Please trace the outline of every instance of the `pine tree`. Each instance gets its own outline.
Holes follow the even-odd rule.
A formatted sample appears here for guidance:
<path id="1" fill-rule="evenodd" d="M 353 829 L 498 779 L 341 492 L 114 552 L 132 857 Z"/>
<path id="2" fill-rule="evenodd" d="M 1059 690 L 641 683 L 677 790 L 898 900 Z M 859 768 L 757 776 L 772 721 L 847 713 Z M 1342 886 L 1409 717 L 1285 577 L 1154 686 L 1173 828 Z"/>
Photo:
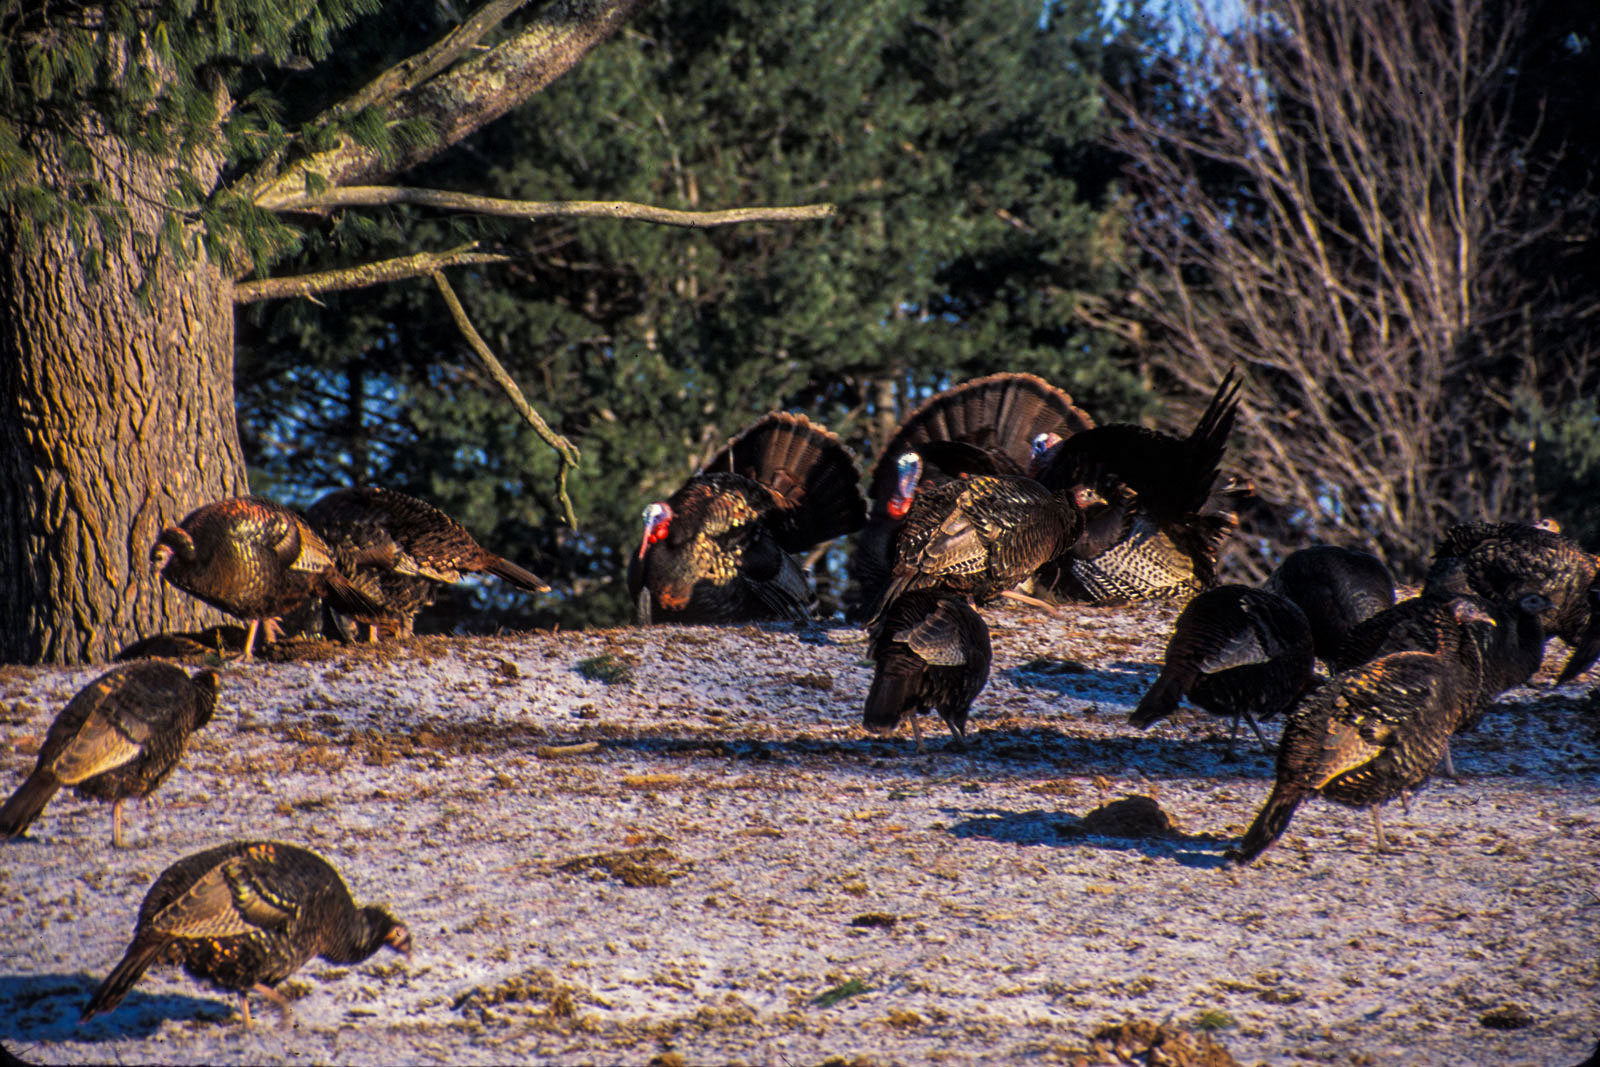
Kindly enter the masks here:
<path id="1" fill-rule="evenodd" d="M 415 168 L 538 92 L 626 22 L 643 0 L 559 0 L 526 13 L 524 0 L 486 0 L 443 28 L 409 4 L 361 0 L 210 0 L 160 0 L 0 5 L 0 308 L 0 615 L 0 661 L 102 660 L 138 636 L 193 624 L 208 615 L 150 575 L 145 556 L 157 531 L 203 501 L 247 490 L 234 401 L 234 306 L 269 296 L 299 294 L 493 259 L 482 252 L 412 244 L 408 259 L 375 268 L 358 263 L 332 278 L 288 278 L 273 270 L 311 234 L 330 243 L 363 227 L 350 219 L 398 199 L 451 199 L 378 183 Z"/>
<path id="2" fill-rule="evenodd" d="M 527 430 L 455 383 L 475 370 L 420 284 L 333 295 L 325 306 L 273 305 L 244 333 L 246 445 L 261 474 L 287 491 L 372 481 L 423 494 L 462 519 L 499 552 L 530 561 L 575 596 L 514 603 L 509 623 L 623 621 L 630 612 L 617 580 L 638 539 L 639 508 L 668 493 L 728 435 L 770 408 L 806 410 L 859 447 L 866 466 L 896 418 L 930 391 L 966 377 L 1001 370 L 1035 371 L 1067 388 L 1101 419 L 1136 412 L 1140 392 L 1116 359 L 1120 341 L 1092 324 L 1094 310 L 1113 288 L 1118 230 L 1100 135 L 1098 6 L 1014 2 L 879 0 L 853 5 L 666 2 L 641 13 L 622 38 L 520 110 L 432 165 L 424 183 L 518 198 L 623 199 L 690 209 L 730 203 L 836 202 L 838 214 L 820 225 L 689 230 L 555 220 L 487 233 L 464 221 L 397 215 L 392 232 L 363 235 L 377 249 L 435 231 L 434 243 L 493 237 L 519 258 L 463 291 L 463 300 L 517 378 L 559 401 L 559 429 L 584 448 L 585 472 L 571 487 L 581 526 L 575 534 L 552 521 L 551 456 Z"/>

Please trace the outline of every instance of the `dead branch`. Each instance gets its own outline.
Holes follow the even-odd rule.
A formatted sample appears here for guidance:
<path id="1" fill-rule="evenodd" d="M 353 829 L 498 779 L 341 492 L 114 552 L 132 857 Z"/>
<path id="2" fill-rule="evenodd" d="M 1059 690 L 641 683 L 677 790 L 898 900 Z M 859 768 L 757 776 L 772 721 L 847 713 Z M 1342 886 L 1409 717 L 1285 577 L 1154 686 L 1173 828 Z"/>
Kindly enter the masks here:
<path id="1" fill-rule="evenodd" d="M 260 207 L 275 211 L 302 198 L 309 184 L 357 184 L 404 171 L 444 150 L 527 99 L 579 62 L 593 47 L 616 32 L 647 0 L 556 0 L 538 13 L 520 31 L 494 47 L 442 69 L 462 52 L 455 51 L 471 34 L 437 46 L 380 75 L 349 100 L 328 112 L 328 120 L 348 112 L 356 99 L 380 100 L 386 121 L 395 124 L 417 119 L 428 121 L 436 135 L 425 143 L 410 144 L 391 154 L 382 154 L 343 137 L 336 146 L 284 167 L 275 159 L 243 180 L 238 188 Z M 491 20 L 504 18 L 497 6 Z"/>
<path id="2" fill-rule="evenodd" d="M 442 272 L 435 270 L 430 275 L 444 298 L 459 329 L 491 378 L 498 384 L 518 411 L 545 443 L 555 450 L 560 458 L 557 480 L 557 492 L 568 526 L 575 529 L 577 525 L 573 506 L 566 488 L 566 481 L 569 471 L 577 467 L 581 459 L 580 451 L 563 436 L 554 432 L 529 403 L 515 381 L 505 369 L 473 325 L 455 293 Z"/>
<path id="3" fill-rule="evenodd" d="M 280 210 L 316 212 L 355 207 L 387 206 L 405 204 L 500 217 L 530 219 L 599 218 L 628 220 L 691 228 L 703 228 L 750 222 L 795 222 L 830 218 L 836 207 L 830 203 L 792 206 L 739 208 L 708 211 L 684 211 L 625 201 L 524 201 L 488 197 L 443 190 L 397 186 L 350 186 L 329 189 L 284 200 L 278 206 Z"/>
<path id="4" fill-rule="evenodd" d="M 427 252 L 331 271 L 302 275 L 261 279 L 239 284 L 234 287 L 233 300 L 237 304 L 359 288 L 426 274 L 448 267 L 509 262 L 513 257 L 500 253 L 473 252 L 475 243 L 440 253 Z"/>

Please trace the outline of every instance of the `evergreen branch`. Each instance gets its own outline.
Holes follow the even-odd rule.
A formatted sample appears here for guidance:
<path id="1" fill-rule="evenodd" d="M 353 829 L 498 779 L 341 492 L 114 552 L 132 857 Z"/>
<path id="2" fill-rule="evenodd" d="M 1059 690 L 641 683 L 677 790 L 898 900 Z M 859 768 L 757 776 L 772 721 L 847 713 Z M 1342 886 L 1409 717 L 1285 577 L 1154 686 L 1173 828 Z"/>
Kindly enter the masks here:
<path id="1" fill-rule="evenodd" d="M 477 245 L 473 243 L 444 252 L 427 252 L 330 271 L 249 281 L 235 285 L 233 293 L 234 304 L 244 304 L 263 300 L 309 295 L 321 292 L 355 289 L 435 272 L 444 267 L 506 262 L 514 257 L 501 253 L 471 252 Z"/>
<path id="2" fill-rule="evenodd" d="M 390 125 L 420 120 L 430 125 L 437 136 L 415 141 L 390 154 L 342 135 L 337 145 L 281 169 L 281 160 L 271 160 L 240 182 L 240 190 L 264 207 L 276 210 L 302 199 L 310 176 L 331 186 L 360 183 L 406 170 L 456 143 L 536 93 L 580 61 L 594 47 L 617 31 L 648 0 L 555 0 L 507 40 L 419 83 L 415 80 L 423 68 L 386 72 L 356 95 L 368 92 L 380 106 L 382 121 Z M 436 49 L 419 54 L 441 63 L 454 45 L 447 37 Z M 340 115 L 349 113 L 348 101 L 334 109 Z"/>
<path id="3" fill-rule="evenodd" d="M 563 436 L 554 432 L 528 402 L 520 389 L 475 328 L 443 273 L 436 270 L 430 274 L 444 298 L 458 327 L 488 373 L 506 394 L 518 411 L 544 442 L 557 452 L 560 458 L 557 480 L 557 495 L 563 506 L 565 520 L 570 528 L 576 529 L 575 513 L 566 486 L 567 472 L 577 467 L 581 459 L 580 451 Z"/>
<path id="4" fill-rule="evenodd" d="M 528 201 L 494 198 L 442 190 L 394 186 L 351 186 L 304 194 L 274 206 L 278 211 L 323 211 L 340 208 L 409 204 L 492 216 L 531 219 L 556 218 L 606 218 L 648 222 L 673 226 L 701 228 L 748 222 L 821 220 L 834 214 L 835 206 L 829 203 L 783 207 L 759 207 L 704 211 L 684 211 L 625 201 Z"/>

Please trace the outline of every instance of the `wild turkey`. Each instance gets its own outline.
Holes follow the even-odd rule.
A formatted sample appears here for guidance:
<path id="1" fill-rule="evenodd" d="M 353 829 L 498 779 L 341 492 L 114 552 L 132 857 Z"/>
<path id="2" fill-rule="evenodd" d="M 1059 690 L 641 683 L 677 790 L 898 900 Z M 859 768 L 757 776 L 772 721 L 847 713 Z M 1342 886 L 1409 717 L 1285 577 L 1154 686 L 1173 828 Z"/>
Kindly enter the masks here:
<path id="1" fill-rule="evenodd" d="M 251 660 L 257 631 L 265 626 L 268 641 L 273 639 L 277 620 L 321 595 L 344 614 L 378 613 L 383 607 L 339 573 L 331 550 L 305 519 L 292 510 L 260 498 L 241 497 L 206 504 L 187 515 L 179 525 L 163 529 L 151 550 L 152 567 L 170 584 L 248 623 L 243 659 Z"/>
<path id="2" fill-rule="evenodd" d="M 102 675 L 78 692 L 54 719 L 40 749 L 34 770 L 0 810 L 0 835 L 15 837 L 23 834 L 61 787 L 72 786 L 80 796 L 112 803 L 113 846 L 123 848 L 123 806 L 125 799 L 149 797 L 179 763 L 190 733 L 212 720 L 218 688 L 218 675 L 205 669 L 191 677 L 181 669 L 166 663 L 144 662 L 120 667 Z"/>
<path id="3" fill-rule="evenodd" d="M 1377 850 L 1387 851 L 1378 807 L 1424 783 L 1444 754 L 1449 737 L 1477 693 L 1482 680 L 1479 645 L 1467 628 L 1494 621 L 1465 598 L 1452 602 L 1456 626 L 1452 643 L 1437 653 L 1397 652 L 1333 677 L 1311 693 L 1289 712 L 1278 750 L 1275 787 L 1230 859 L 1248 864 L 1282 834 L 1299 803 L 1315 793 L 1343 805 L 1372 809 Z"/>
<path id="4" fill-rule="evenodd" d="M 1348 670 L 1388 654 L 1401 651 L 1437 652 L 1454 641 L 1456 600 L 1465 599 L 1494 620 L 1493 628 L 1471 626 L 1471 634 L 1478 643 L 1482 666 L 1481 684 L 1474 700 L 1469 704 L 1454 732 L 1466 732 L 1476 728 L 1497 696 L 1507 690 L 1526 683 L 1537 671 L 1543 659 L 1546 634 L 1544 620 L 1552 604 L 1538 592 L 1525 594 L 1514 604 L 1504 605 L 1479 597 L 1427 588 L 1420 596 L 1403 601 L 1356 626 L 1331 664 L 1336 671 Z M 1446 776 L 1456 777 L 1448 743 L 1443 758 Z"/>
<path id="5" fill-rule="evenodd" d="M 1130 723 L 1143 729 L 1175 712 L 1184 696 L 1211 714 L 1232 718 L 1235 735 L 1241 718 L 1249 722 L 1265 752 L 1271 750 L 1257 723 L 1291 706 L 1314 680 L 1312 631 L 1304 613 L 1291 600 L 1269 591 L 1231 583 L 1197 594 L 1179 615 L 1167 647 L 1161 673 L 1130 716 Z"/>
<path id="6" fill-rule="evenodd" d="M 866 515 L 855 461 L 837 437 L 800 415 L 774 412 L 753 423 L 666 501 L 651 503 L 644 511 L 644 535 L 638 553 L 630 560 L 627 579 L 642 622 L 704 623 L 771 619 L 801 621 L 810 619 L 811 589 L 804 573 L 791 555 L 860 528 Z"/>
<path id="7" fill-rule="evenodd" d="M 1084 515 L 1088 534 L 1060 565 L 1042 570 L 1035 586 L 1078 600 L 1101 603 L 1189 594 L 1215 586 L 1218 556 L 1226 539 L 1238 525 L 1238 509 L 1254 492 L 1246 481 L 1219 474 L 1219 466 L 1237 414 L 1239 383 L 1231 371 L 1188 436 L 1182 438 L 1130 424 L 1106 424 L 1058 441 L 1046 433 L 1036 439 L 1030 473 L 1049 489 L 1060 491 L 1076 485 L 1093 485 L 1106 503 Z"/>
<path id="8" fill-rule="evenodd" d="M 1299 549 L 1285 558 L 1269 577 L 1264 586 L 1298 605 L 1309 621 L 1317 657 L 1327 662 L 1336 656 L 1353 626 L 1395 604 L 1394 577 L 1376 555 L 1340 546 L 1321 544 Z"/>
<path id="9" fill-rule="evenodd" d="M 966 476 L 1024 474 L 1034 438 L 1046 432 L 1062 439 L 1092 427 L 1093 419 L 1074 404 L 1068 393 L 1029 373 L 1000 373 L 967 381 L 930 397 L 900 424 L 881 452 L 869 478 L 870 510 L 851 557 L 850 572 L 857 588 L 851 616 L 859 619 L 879 602 L 893 566 L 893 548 L 899 528 L 917 490 Z"/>
<path id="10" fill-rule="evenodd" d="M 379 906 L 356 907 L 339 873 L 323 858 L 305 849 L 276 842 L 233 842 L 185 857 L 164 870 L 142 900 L 132 944 L 84 1008 L 82 1021 L 115 1008 L 154 961 L 178 961 L 190 976 L 239 995 L 244 1026 L 251 1026 L 248 994 L 253 990 L 274 1001 L 286 1017 L 289 1003 L 273 988 L 315 955 L 335 963 L 360 964 L 386 945 L 410 956 L 411 940 L 408 928 Z"/>
<path id="11" fill-rule="evenodd" d="M 483 548 L 465 528 L 433 505 L 408 495 L 380 487 L 343 488 L 323 495 L 305 514 L 333 551 L 340 571 L 385 610 L 352 617 L 369 628 L 369 639 L 378 640 L 380 626 L 409 637 L 417 611 L 432 602 L 435 584 L 454 584 L 463 573 L 490 573 L 527 592 L 546 592 L 550 587 L 533 573 Z"/>
<path id="12" fill-rule="evenodd" d="M 990 634 L 982 618 L 963 600 L 932 590 L 917 590 L 896 599 L 881 616 L 868 653 L 877 664 L 863 712 L 863 727 L 874 733 L 891 735 L 903 719 L 910 717 L 919 752 L 924 751 L 919 714 L 935 708 L 951 730 L 958 746 L 964 745 L 970 706 L 988 680 L 992 654 Z"/>
<path id="13" fill-rule="evenodd" d="M 1552 603 L 1547 622 L 1549 633 L 1559 637 L 1573 649 L 1557 680 L 1560 685 L 1583 674 L 1600 655 L 1600 558 L 1587 552 L 1570 539 L 1545 526 L 1514 523 L 1469 523 L 1451 527 L 1436 547 L 1429 573 L 1430 584 L 1437 582 L 1439 574 L 1458 567 L 1470 591 L 1492 600 L 1513 603 L 1525 593 L 1538 592 Z"/>
<path id="14" fill-rule="evenodd" d="M 894 568 L 869 627 L 875 625 L 887 606 L 910 589 L 936 588 L 981 601 L 1006 593 L 1071 547 L 1083 528 L 1079 501 L 1050 492 L 1030 478 L 1009 476 L 977 476 L 945 482 L 918 492 L 896 539 Z"/>

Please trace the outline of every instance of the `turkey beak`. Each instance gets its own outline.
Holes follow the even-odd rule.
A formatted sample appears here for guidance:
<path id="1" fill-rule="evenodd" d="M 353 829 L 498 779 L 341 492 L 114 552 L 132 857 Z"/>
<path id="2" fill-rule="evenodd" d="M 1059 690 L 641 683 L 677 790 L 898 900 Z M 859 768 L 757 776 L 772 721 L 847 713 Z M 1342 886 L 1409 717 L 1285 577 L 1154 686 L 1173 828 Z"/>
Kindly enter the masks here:
<path id="1" fill-rule="evenodd" d="M 412 954 L 412 940 L 408 928 L 401 926 L 397 926 L 391 931 L 386 940 L 391 947 L 400 952 L 410 961 Z"/>

